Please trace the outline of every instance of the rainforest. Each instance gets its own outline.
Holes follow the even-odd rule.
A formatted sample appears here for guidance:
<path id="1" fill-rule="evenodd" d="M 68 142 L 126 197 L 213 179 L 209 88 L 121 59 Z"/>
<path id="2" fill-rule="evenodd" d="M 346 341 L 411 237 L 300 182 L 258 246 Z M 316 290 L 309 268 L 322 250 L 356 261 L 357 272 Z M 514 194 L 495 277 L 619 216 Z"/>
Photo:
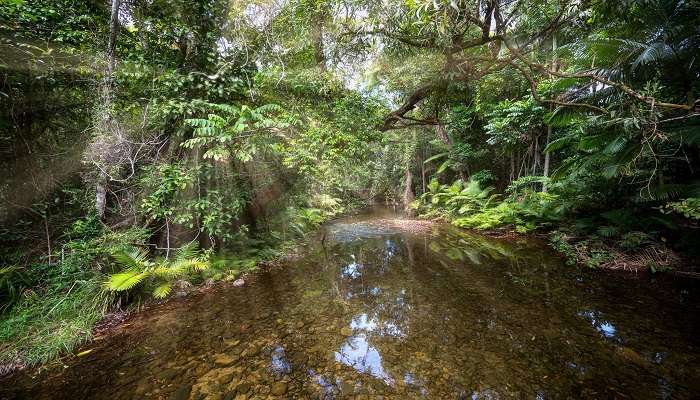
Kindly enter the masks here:
<path id="1" fill-rule="evenodd" d="M 0 399 L 309 399 L 693 398 L 700 393 L 700 286 L 700 0 L 0 0 Z"/>

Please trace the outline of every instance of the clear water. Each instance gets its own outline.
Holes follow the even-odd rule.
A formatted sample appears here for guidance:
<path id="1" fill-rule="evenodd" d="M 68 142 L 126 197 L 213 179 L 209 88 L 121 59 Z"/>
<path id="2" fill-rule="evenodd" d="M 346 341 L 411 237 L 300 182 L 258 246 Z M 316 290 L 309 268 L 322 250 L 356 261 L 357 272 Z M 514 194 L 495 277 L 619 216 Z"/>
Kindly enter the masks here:
<path id="1" fill-rule="evenodd" d="M 532 239 L 496 240 L 439 225 L 406 230 L 387 210 L 374 211 L 331 223 L 300 259 L 250 277 L 244 287 L 223 285 L 211 291 L 157 306 L 132 318 L 115 333 L 80 350 L 93 349 L 87 356 L 69 358 L 66 366 L 37 373 L 30 371 L 0 381 L 0 398 L 53 399 L 257 399 L 275 398 L 360 399 L 499 399 L 503 398 L 548 399 L 585 398 L 682 399 L 700 396 L 700 343 L 698 290 L 693 282 L 657 278 L 620 276 L 568 267 L 541 243 Z"/>

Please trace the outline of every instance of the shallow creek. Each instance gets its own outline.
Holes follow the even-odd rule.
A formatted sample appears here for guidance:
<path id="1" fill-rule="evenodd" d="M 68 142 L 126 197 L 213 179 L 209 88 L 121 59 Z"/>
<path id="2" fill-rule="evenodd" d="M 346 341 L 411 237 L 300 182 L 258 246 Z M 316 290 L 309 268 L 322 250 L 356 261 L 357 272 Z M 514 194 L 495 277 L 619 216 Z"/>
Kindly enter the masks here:
<path id="1" fill-rule="evenodd" d="M 297 259 L 247 277 L 244 287 L 223 284 L 207 292 L 155 306 L 126 321 L 112 333 L 77 351 L 93 350 L 83 357 L 66 357 L 63 365 L 41 371 L 27 371 L 0 381 L 0 398 L 37 399 L 264 399 L 268 398 L 331 399 L 498 399 L 505 398 L 546 399 L 586 398 L 681 399 L 700 396 L 700 336 L 698 287 L 692 282 L 658 278 L 622 276 L 568 267 L 542 243 L 533 239 L 496 240 L 442 225 L 407 224 L 386 209 L 374 210 L 330 223 Z"/>

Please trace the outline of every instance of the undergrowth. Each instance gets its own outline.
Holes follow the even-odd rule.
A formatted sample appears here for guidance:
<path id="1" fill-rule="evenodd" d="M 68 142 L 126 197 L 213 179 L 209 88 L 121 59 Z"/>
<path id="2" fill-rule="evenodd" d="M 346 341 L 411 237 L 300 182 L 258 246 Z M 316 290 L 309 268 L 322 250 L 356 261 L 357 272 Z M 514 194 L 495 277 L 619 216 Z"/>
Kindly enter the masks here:
<path id="1" fill-rule="evenodd" d="M 323 222 L 345 210 L 336 199 L 323 198 L 319 207 L 289 207 L 277 215 L 272 230 L 255 234 L 239 234 L 236 243 L 215 255 L 212 250 L 200 251 L 192 243 L 176 250 L 167 258 L 162 254 L 155 256 L 146 244 L 151 232 L 145 229 L 131 228 L 120 231 L 111 231 L 93 217 L 81 219 L 68 226 L 62 236 L 61 252 L 50 265 L 43 259 L 36 259 L 29 263 L 21 263 L 19 258 L 14 258 L 13 264 L 0 266 L 0 371 L 0 375 L 21 368 L 45 363 L 73 350 L 92 337 L 93 328 L 109 311 L 124 307 L 128 309 L 140 305 L 152 298 L 158 299 L 185 294 L 198 284 L 234 280 L 243 274 L 257 269 L 261 263 L 277 259 L 296 247 Z"/>
<path id="2" fill-rule="evenodd" d="M 474 178 L 467 183 L 458 180 L 450 185 L 441 185 L 435 180 L 431 181 L 426 192 L 411 205 L 422 217 L 443 219 L 461 228 L 482 230 L 511 229 L 519 233 L 548 232 L 550 246 L 564 257 L 568 265 L 582 265 L 592 268 L 662 271 L 672 269 L 679 261 L 679 256 L 665 244 L 667 234 L 673 234 L 673 219 L 679 214 L 691 219 L 698 215 L 697 202 L 693 198 L 650 209 L 629 205 L 600 211 L 582 208 L 581 204 L 592 204 L 590 198 L 581 196 L 566 183 L 551 183 L 546 177 L 526 176 L 515 181 L 507 188 L 504 195 L 491 194 L 494 188 L 483 188 Z M 548 191 L 540 190 L 547 185 Z"/>
<path id="3" fill-rule="evenodd" d="M 43 293 L 29 292 L 0 322 L 0 365 L 8 369 L 44 363 L 53 359 L 63 353 L 70 352 L 77 346 L 91 338 L 93 328 L 112 305 L 114 296 L 103 289 L 101 281 L 95 277 L 91 279 L 75 281 L 67 291 L 53 290 Z"/>

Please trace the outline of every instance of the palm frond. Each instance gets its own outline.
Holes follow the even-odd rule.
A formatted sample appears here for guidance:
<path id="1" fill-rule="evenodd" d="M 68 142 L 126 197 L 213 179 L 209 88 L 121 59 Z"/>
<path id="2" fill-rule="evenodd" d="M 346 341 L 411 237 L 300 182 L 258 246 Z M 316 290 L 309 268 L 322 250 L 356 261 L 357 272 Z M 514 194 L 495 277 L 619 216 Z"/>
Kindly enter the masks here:
<path id="1" fill-rule="evenodd" d="M 166 279 L 174 279 L 179 277 L 185 274 L 186 270 L 183 268 L 173 267 L 167 264 L 162 264 L 152 270 L 153 275 L 159 278 Z"/>
<path id="2" fill-rule="evenodd" d="M 116 274 L 110 275 L 105 283 L 106 288 L 111 291 L 123 291 L 132 289 L 144 280 L 150 273 L 134 269 L 130 269 Z"/>
<path id="3" fill-rule="evenodd" d="M 449 152 L 445 152 L 441 153 L 434 155 L 423 161 L 424 164 L 428 163 L 449 155 Z"/>
<path id="4" fill-rule="evenodd" d="M 547 153 L 562 149 L 574 143 L 578 138 L 572 135 L 568 135 L 557 139 L 550 142 L 544 150 L 545 153 Z"/>
<path id="5" fill-rule="evenodd" d="M 148 257 L 148 252 L 144 249 L 133 247 L 131 247 L 126 249 L 122 249 L 114 252 L 112 255 L 117 264 L 128 269 L 141 269 L 145 268 L 147 263 Z"/>
<path id="6" fill-rule="evenodd" d="M 656 42 L 645 46 L 632 64 L 632 69 L 637 69 L 641 65 L 645 65 L 660 61 L 664 61 L 674 56 L 674 50 L 667 44 L 663 42 Z"/>
<path id="7" fill-rule="evenodd" d="M 198 244 L 193 241 L 179 248 L 175 254 L 175 259 L 178 260 L 188 259 L 195 258 L 198 254 Z"/>
<path id="8" fill-rule="evenodd" d="M 157 299 L 162 299 L 168 296 L 172 290 L 172 284 L 169 282 L 164 282 L 156 286 L 152 292 L 153 297 Z"/>
<path id="9" fill-rule="evenodd" d="M 558 107 L 552 112 L 547 114 L 544 119 L 546 124 L 550 125 L 555 128 L 568 126 L 584 117 L 584 115 L 577 109 L 573 107 Z"/>
<path id="10" fill-rule="evenodd" d="M 641 190 L 635 200 L 639 202 L 652 201 L 667 201 L 684 197 L 698 197 L 700 194 L 700 183 L 694 182 L 695 183 L 683 184 L 666 184 L 649 187 Z"/>

